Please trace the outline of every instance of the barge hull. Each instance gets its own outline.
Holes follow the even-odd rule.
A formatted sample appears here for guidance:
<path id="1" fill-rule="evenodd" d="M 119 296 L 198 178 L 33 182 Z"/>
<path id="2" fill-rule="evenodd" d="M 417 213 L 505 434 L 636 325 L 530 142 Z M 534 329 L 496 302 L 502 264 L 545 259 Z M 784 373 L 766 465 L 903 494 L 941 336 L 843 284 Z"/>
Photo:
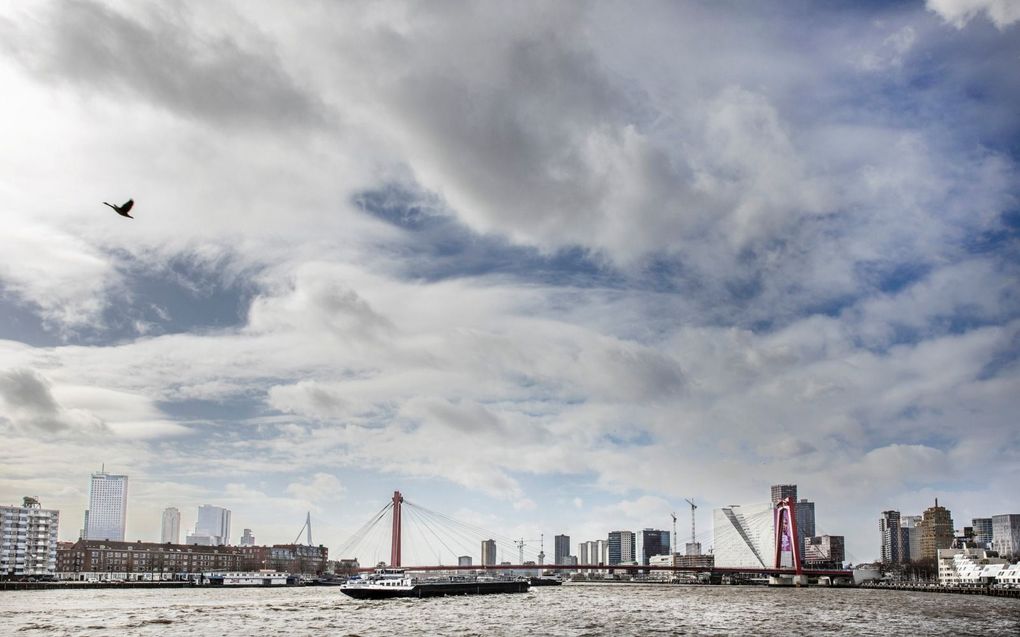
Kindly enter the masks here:
<path id="1" fill-rule="evenodd" d="M 506 582 L 458 582 L 417 585 L 409 589 L 397 588 L 393 590 L 387 590 L 379 588 L 362 588 L 354 587 L 341 589 L 343 593 L 356 599 L 384 599 L 402 597 L 412 597 L 417 598 L 456 595 L 468 595 L 528 592 L 529 584 L 525 581 L 510 581 Z"/>

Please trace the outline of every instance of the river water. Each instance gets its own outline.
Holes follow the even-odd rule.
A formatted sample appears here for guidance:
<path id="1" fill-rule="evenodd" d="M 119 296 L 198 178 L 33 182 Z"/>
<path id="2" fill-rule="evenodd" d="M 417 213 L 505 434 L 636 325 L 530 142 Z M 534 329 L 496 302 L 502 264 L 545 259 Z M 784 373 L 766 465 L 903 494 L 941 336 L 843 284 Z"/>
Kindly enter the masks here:
<path id="1" fill-rule="evenodd" d="M 524 594 L 376 601 L 353 601 L 331 587 L 268 589 L 206 589 L 30 591 L 0 592 L 0 635 L 134 636 L 155 635 L 335 635 L 446 635 L 462 637 L 474 635 L 865 635 L 1020 635 L 1020 600 L 975 596 L 858 589 L 775 589 L 741 586 L 570 585 L 538 588 Z"/>

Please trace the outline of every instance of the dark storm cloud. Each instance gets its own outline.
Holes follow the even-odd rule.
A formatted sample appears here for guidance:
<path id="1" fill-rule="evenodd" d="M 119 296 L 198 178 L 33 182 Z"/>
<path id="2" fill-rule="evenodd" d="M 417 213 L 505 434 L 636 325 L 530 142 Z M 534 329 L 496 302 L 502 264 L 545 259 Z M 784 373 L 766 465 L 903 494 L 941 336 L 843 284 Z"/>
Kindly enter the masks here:
<path id="1" fill-rule="evenodd" d="M 275 55 L 269 41 L 256 37 L 257 50 L 229 33 L 212 33 L 185 14 L 154 10 L 148 12 L 144 20 L 92 2 L 76 1 L 56 4 L 40 12 L 39 19 L 3 25 L 5 48 L 38 77 L 53 82 L 70 82 L 90 92 L 115 93 L 120 100 L 141 99 L 175 112 L 221 124 L 254 124 L 271 122 L 275 127 L 318 125 L 324 120 L 321 102 L 300 89 Z"/>
<path id="2" fill-rule="evenodd" d="M 55 400 L 47 380 L 30 369 L 14 369 L 0 372 L 0 399 L 6 407 L 5 413 L 0 420 L 7 419 L 20 429 L 37 430 L 52 433 L 74 429 L 106 430 L 106 424 L 91 414 L 77 410 L 73 411 L 66 410 Z"/>

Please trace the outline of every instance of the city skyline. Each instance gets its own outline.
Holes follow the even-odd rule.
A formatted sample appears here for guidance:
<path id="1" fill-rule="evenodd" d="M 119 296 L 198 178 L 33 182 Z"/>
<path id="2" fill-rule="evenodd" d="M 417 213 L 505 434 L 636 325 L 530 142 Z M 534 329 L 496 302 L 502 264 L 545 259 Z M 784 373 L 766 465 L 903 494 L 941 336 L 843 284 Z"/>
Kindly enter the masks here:
<path id="1" fill-rule="evenodd" d="M 887 509 L 920 515 L 937 497 L 957 522 L 1020 511 L 1016 386 L 1020 383 L 1020 117 L 1020 19 L 1001 2 L 950 0 L 838 3 L 608 2 L 371 3 L 177 2 L 166 8 L 149 3 L 43 0 L 0 7 L 0 164 L 4 178 L 0 193 L 0 502 L 35 494 L 61 514 L 61 540 L 75 540 L 89 499 L 88 473 L 102 468 L 131 477 L 126 537 L 159 539 L 162 510 L 177 506 L 186 532 L 197 507 L 208 502 L 234 512 L 233 528 L 252 528 L 263 543 L 291 542 L 311 510 L 317 540 L 335 549 L 398 490 L 427 508 L 528 541 L 564 532 L 575 545 L 615 530 L 669 529 L 690 498 L 703 534 L 720 508 L 763 502 L 771 485 L 796 484 L 815 506 L 817 535 L 844 536 L 849 561 L 877 559 L 876 520 Z M 102 205 L 130 201 L 133 219 Z"/>

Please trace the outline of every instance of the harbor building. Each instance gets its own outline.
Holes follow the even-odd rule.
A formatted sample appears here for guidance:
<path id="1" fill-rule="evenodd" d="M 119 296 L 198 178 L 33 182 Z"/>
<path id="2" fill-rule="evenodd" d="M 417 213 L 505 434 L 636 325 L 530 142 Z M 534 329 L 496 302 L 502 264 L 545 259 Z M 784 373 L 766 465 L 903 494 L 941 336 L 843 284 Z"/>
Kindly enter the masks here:
<path id="1" fill-rule="evenodd" d="M 102 540 L 80 540 L 69 547 L 57 550 L 56 561 L 57 576 L 61 579 L 82 581 L 99 580 L 144 580 L 148 581 L 194 579 L 197 574 L 218 571 L 238 572 L 268 570 L 298 574 L 314 575 L 325 572 L 328 561 L 328 548 L 303 545 L 282 545 L 247 547 L 190 545 L 137 542 L 117 542 Z"/>
<path id="2" fill-rule="evenodd" d="M 229 545 L 231 512 L 223 507 L 208 505 L 199 505 L 197 519 L 194 533 L 187 535 L 186 544 L 195 544 L 205 546 Z"/>
<path id="3" fill-rule="evenodd" d="M 732 505 L 713 510 L 713 541 L 715 565 L 721 567 L 769 568 L 773 566 L 775 541 L 774 532 L 773 504 Z"/>
<path id="4" fill-rule="evenodd" d="M 85 514 L 84 534 L 86 539 L 106 539 L 114 541 L 123 541 L 125 534 L 127 510 L 128 476 L 106 473 L 105 469 L 91 475 L 89 498 L 89 507 Z"/>
<path id="5" fill-rule="evenodd" d="M 992 548 L 1001 556 L 1007 558 L 1020 558 L 1020 514 L 1002 514 L 992 516 Z"/>
<path id="6" fill-rule="evenodd" d="M 180 511 L 174 507 L 168 507 L 162 512 L 161 529 L 161 536 L 160 543 L 178 544 L 180 541 Z"/>
<path id="7" fill-rule="evenodd" d="M 634 564 L 636 561 L 636 541 L 635 534 L 630 531 L 611 531 L 608 536 L 608 559 L 607 564 L 611 565 L 622 564 Z"/>
<path id="8" fill-rule="evenodd" d="M 24 496 L 22 505 L 0 506 L 0 576 L 13 577 L 26 577 L 53 574 L 56 568 L 59 516 L 59 511 L 42 508 L 38 499 Z"/>
<path id="9" fill-rule="evenodd" d="M 570 536 L 563 534 L 554 536 L 554 564 L 565 564 L 565 559 L 570 553 Z"/>
<path id="10" fill-rule="evenodd" d="M 923 514 L 921 523 L 920 554 L 920 559 L 938 559 L 938 549 L 947 549 L 951 547 L 955 538 L 955 531 L 950 511 L 939 505 L 936 497 L 934 506 L 927 508 Z M 918 559 L 911 555 L 911 559 Z"/>
<path id="11" fill-rule="evenodd" d="M 497 558 L 496 551 L 496 542 L 492 539 L 481 541 L 481 565 L 486 566 L 495 566 Z"/>
<path id="12" fill-rule="evenodd" d="M 974 518 L 972 521 L 972 539 L 977 548 L 984 549 L 991 548 L 993 533 L 993 527 L 992 518 Z"/>

